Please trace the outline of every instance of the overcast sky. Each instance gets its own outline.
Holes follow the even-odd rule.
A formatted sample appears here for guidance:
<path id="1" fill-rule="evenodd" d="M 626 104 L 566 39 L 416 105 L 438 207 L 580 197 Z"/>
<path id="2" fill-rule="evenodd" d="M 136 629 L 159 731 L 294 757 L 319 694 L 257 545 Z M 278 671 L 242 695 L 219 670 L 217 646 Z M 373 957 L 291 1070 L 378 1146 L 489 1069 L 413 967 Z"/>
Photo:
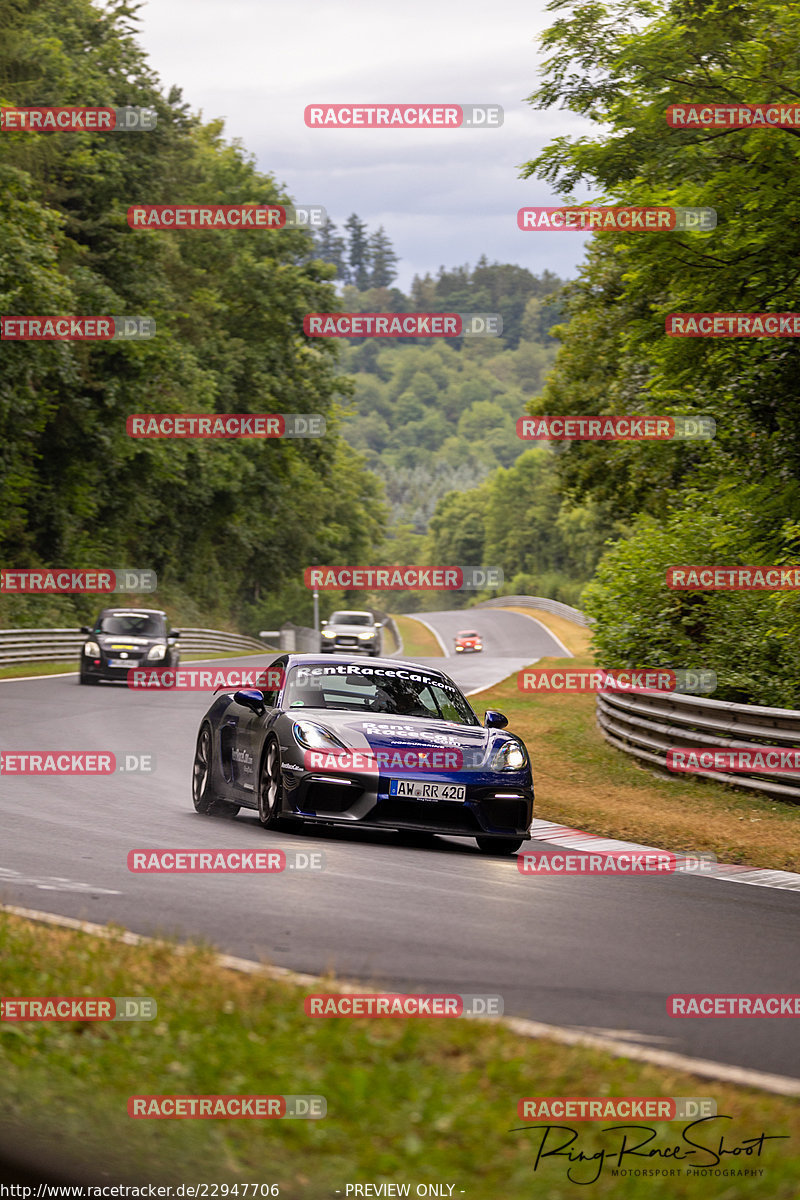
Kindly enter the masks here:
<path id="1" fill-rule="evenodd" d="M 374 230 L 382 223 L 400 257 L 398 285 L 407 289 L 414 274 L 476 261 L 483 252 L 493 261 L 517 263 L 537 273 L 547 268 L 569 278 L 584 254 L 581 233 L 520 232 L 515 221 L 520 206 L 559 203 L 544 183 L 518 179 L 520 164 L 531 158 L 555 135 L 588 133 L 591 124 L 566 111 L 537 111 L 523 100 L 535 89 L 543 56 L 537 37 L 553 20 L 541 0 L 448 0 L 305 0 L 150 0 L 142 7 L 139 38 L 165 87 L 180 85 L 186 102 L 207 119 L 223 117 L 228 138 L 240 138 L 263 172 L 271 172 L 298 203 L 322 204 L 339 227 L 353 210 Z M 500 103 L 506 114 L 501 129 L 308 129 L 304 123 L 304 108 L 311 103 L 411 103 L 415 102 Z"/>

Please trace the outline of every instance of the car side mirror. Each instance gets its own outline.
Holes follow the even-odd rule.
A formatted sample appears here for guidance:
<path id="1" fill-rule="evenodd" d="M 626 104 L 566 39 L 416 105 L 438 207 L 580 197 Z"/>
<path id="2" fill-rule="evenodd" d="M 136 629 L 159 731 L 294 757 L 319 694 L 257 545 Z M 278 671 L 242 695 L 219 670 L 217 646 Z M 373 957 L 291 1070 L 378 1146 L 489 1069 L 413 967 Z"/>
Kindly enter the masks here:
<path id="1" fill-rule="evenodd" d="M 236 691 L 233 697 L 234 701 L 258 714 L 262 713 L 265 709 L 264 696 L 260 690 L 256 689 L 248 689 Z"/>
<path id="2" fill-rule="evenodd" d="M 89 635 L 92 631 L 86 626 L 81 626 L 79 631 L 83 634 Z"/>
<path id="3" fill-rule="evenodd" d="M 321 626 L 326 626 L 328 623 L 328 621 L 324 619 L 322 620 L 321 621 Z"/>
<path id="4" fill-rule="evenodd" d="M 180 631 L 171 630 L 168 636 L 171 638 L 176 639 L 180 637 Z"/>
<path id="5" fill-rule="evenodd" d="M 508 724 L 508 719 L 500 710 L 490 709 L 485 711 L 484 722 L 484 726 L 496 728 L 505 728 Z"/>

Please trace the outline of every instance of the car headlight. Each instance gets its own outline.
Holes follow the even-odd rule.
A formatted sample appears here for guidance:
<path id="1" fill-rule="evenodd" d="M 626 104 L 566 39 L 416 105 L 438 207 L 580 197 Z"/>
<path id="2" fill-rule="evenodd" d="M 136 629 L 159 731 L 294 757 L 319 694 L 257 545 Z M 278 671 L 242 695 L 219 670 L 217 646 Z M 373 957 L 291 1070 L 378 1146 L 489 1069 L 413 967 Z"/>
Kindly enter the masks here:
<path id="1" fill-rule="evenodd" d="M 157 644 L 150 649 L 147 655 L 147 661 L 160 661 L 165 657 L 166 651 L 166 646 Z"/>
<path id="2" fill-rule="evenodd" d="M 295 721 L 292 728 L 295 739 L 304 748 L 314 750 L 346 749 L 345 745 L 332 734 L 322 726 L 310 721 Z"/>
<path id="3" fill-rule="evenodd" d="M 374 632 L 367 632 L 358 634 L 359 640 L 372 640 L 375 636 Z"/>
<path id="4" fill-rule="evenodd" d="M 335 638 L 336 635 L 334 631 L 327 630 L 322 631 L 322 636 L 326 638 Z"/>
<path id="5" fill-rule="evenodd" d="M 98 642 L 90 641 L 85 644 L 83 653 L 87 656 L 96 657 L 100 657 L 100 649 L 97 643 Z"/>
<path id="6" fill-rule="evenodd" d="M 527 756 L 521 743 L 514 741 L 506 741 L 493 758 L 492 765 L 493 770 L 506 771 L 514 771 L 519 770 L 526 765 Z"/>

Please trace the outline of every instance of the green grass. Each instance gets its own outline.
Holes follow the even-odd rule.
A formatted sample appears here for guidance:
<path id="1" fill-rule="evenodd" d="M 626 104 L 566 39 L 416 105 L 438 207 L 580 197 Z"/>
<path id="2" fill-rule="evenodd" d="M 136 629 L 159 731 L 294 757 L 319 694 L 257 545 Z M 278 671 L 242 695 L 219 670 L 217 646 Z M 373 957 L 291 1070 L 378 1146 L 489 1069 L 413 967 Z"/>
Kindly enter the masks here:
<path id="1" fill-rule="evenodd" d="M 416 619 L 406 615 L 394 616 L 403 640 L 403 655 L 409 657 L 442 657 L 442 650 L 437 640 L 430 631 Z"/>
<path id="2" fill-rule="evenodd" d="M 769 1143 L 761 1159 L 744 1162 L 765 1169 L 762 1178 L 625 1178 L 625 1199 L 736 1197 L 794 1200 L 799 1169 L 800 1115 L 796 1101 L 630 1062 L 595 1051 L 522 1038 L 500 1026 L 455 1020 L 314 1020 L 303 1015 L 303 991 L 287 983 L 224 971 L 204 948 L 176 956 L 168 944 L 136 947 L 36 925 L 0 912 L 2 995 L 148 995 L 159 1003 L 156 1021 L 136 1024 L 40 1023 L 0 1024 L 0 1103 L 3 1132 L 44 1151 L 50 1171 L 85 1170 L 91 1182 L 277 1182 L 283 1198 L 323 1198 L 353 1182 L 411 1182 L 450 1182 L 472 1200 L 541 1196 L 553 1200 L 587 1194 L 582 1186 L 566 1183 L 563 1160 L 549 1160 L 534 1171 L 535 1135 L 517 1132 L 516 1101 L 523 1096 L 710 1096 L 733 1121 L 725 1122 L 728 1145 L 764 1132 L 792 1135 L 792 1140 Z M 322 1093 L 327 1099 L 328 1116 L 320 1121 L 131 1120 L 125 1110 L 129 1095 Z M 616 1137 L 588 1124 L 579 1126 L 581 1147 L 591 1154 Z M 589 1194 L 602 1200 L 621 1194 L 619 1181 L 606 1172 Z M 673 1144 L 684 1124 L 658 1124 L 657 1145 Z"/>

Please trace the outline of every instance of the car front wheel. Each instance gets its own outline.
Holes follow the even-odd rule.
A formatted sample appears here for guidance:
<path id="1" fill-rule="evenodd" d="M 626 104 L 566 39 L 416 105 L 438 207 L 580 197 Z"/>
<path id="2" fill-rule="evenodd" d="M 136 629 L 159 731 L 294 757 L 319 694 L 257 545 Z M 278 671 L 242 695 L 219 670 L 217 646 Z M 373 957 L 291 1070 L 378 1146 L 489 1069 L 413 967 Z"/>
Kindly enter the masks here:
<path id="1" fill-rule="evenodd" d="M 479 850 L 484 853 L 497 856 L 506 856 L 514 854 L 523 845 L 523 839 L 511 838 L 498 838 L 478 837 L 476 840 Z"/>
<path id="2" fill-rule="evenodd" d="M 280 752 L 277 741 L 271 737 L 262 758 L 259 780 L 258 803 L 258 815 L 261 825 L 266 829 L 276 829 L 280 823 L 283 792 L 283 786 L 281 772 Z"/>

